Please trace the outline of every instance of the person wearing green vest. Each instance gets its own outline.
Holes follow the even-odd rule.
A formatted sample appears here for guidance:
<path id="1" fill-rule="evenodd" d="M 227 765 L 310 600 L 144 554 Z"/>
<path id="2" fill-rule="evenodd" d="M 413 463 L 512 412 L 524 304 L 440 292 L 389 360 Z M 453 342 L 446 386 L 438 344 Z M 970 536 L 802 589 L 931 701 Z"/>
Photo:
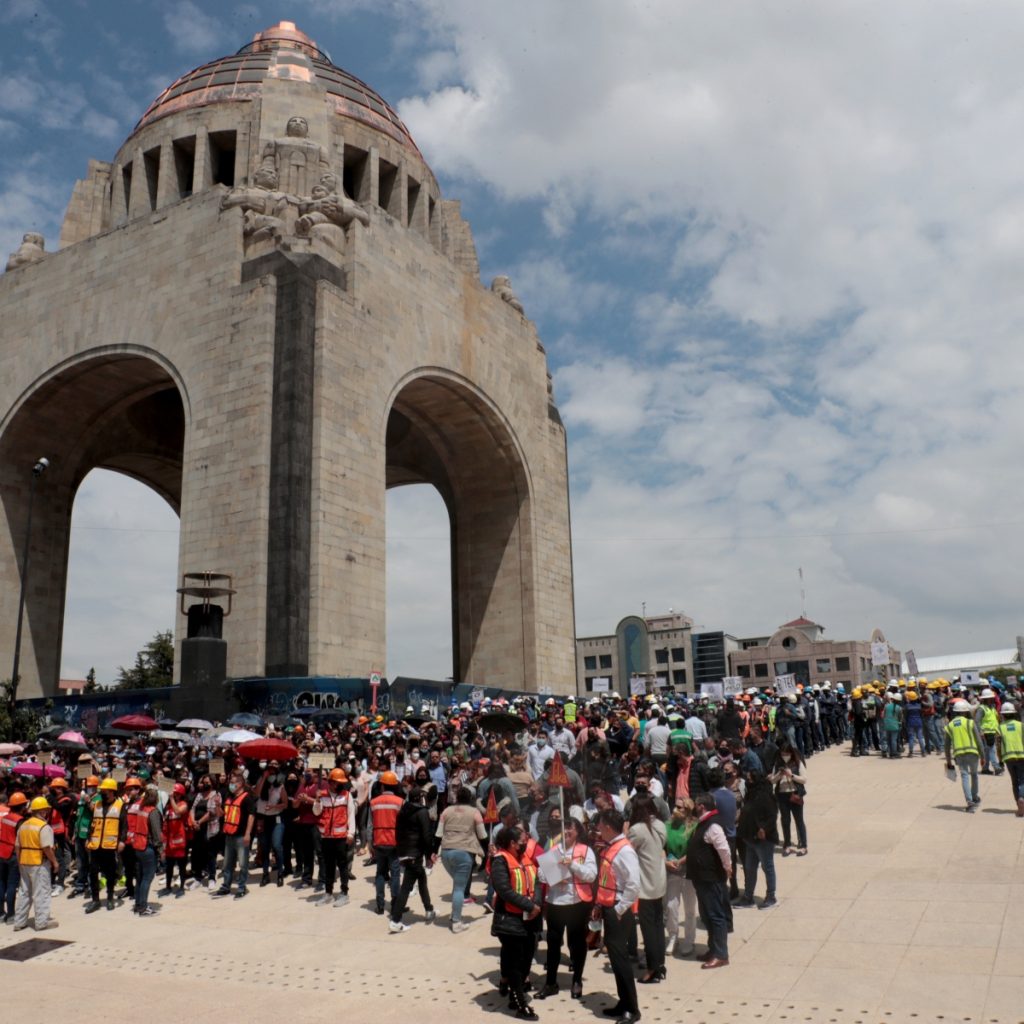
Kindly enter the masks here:
<path id="1" fill-rule="evenodd" d="M 95 776 L 90 776 L 79 798 L 79 803 L 72 822 L 72 834 L 74 838 L 77 870 L 72 890 L 68 895 L 69 899 L 82 895 L 88 891 L 88 851 L 86 845 L 91 829 L 94 804 L 99 801 L 97 790 L 99 779 Z"/>
<path id="2" fill-rule="evenodd" d="M 576 724 L 578 710 L 576 702 L 574 698 L 570 696 L 563 706 L 563 713 L 564 719 L 567 724 Z"/>
<path id="3" fill-rule="evenodd" d="M 1016 804 L 1016 817 L 1024 817 L 1024 731 L 1015 704 L 1006 700 L 1001 707 L 1001 719 L 997 740 L 999 758 L 1008 770 L 1014 799 Z"/>
<path id="4" fill-rule="evenodd" d="M 998 757 L 996 750 L 996 743 L 999 730 L 999 716 L 995 704 L 995 694 L 992 689 L 986 688 L 981 691 L 979 704 L 974 711 L 974 717 L 982 737 L 982 774 L 993 774 L 993 765 L 995 769 L 995 774 L 1002 774 L 1004 768 Z"/>
<path id="5" fill-rule="evenodd" d="M 685 868 L 687 845 L 698 823 L 693 800 L 676 795 L 673 812 L 666 826 L 665 854 L 666 862 L 665 926 L 667 934 L 666 957 L 671 957 L 677 948 L 681 904 L 683 909 L 683 929 L 682 948 L 678 949 L 678 955 L 684 957 L 692 955 L 696 939 L 697 896 L 693 884 L 686 876 Z"/>
<path id="6" fill-rule="evenodd" d="M 967 812 L 973 812 L 977 804 L 981 802 L 978 790 L 978 769 L 982 746 L 982 737 L 975 720 L 971 714 L 971 706 L 966 700 L 960 699 L 953 704 L 952 711 L 953 716 L 946 727 L 944 742 L 945 757 L 947 770 L 952 771 L 954 759 L 959 771 L 965 799 Z"/>

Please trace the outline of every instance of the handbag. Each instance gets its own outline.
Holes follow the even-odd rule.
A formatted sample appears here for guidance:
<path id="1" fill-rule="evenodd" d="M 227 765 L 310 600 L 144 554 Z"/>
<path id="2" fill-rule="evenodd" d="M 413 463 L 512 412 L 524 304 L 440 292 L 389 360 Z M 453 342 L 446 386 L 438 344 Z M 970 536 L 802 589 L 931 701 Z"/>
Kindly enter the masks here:
<path id="1" fill-rule="evenodd" d="M 791 792 L 788 797 L 790 804 L 800 806 L 804 804 L 804 797 L 796 792 Z"/>

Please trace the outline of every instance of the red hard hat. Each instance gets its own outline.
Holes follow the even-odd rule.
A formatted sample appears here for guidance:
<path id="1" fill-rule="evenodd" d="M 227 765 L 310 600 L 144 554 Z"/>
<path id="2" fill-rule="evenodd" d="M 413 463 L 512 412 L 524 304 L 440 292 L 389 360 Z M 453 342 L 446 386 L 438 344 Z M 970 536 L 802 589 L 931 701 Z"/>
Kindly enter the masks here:
<path id="1" fill-rule="evenodd" d="M 180 796 L 184 796 L 186 792 L 185 786 L 180 783 L 176 783 L 173 788 L 173 795 Z"/>

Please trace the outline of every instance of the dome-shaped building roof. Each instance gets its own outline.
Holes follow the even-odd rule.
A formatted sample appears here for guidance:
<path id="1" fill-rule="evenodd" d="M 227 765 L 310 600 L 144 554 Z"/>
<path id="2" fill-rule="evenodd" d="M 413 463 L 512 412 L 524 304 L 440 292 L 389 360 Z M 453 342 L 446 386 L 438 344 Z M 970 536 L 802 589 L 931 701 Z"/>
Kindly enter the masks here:
<path id="1" fill-rule="evenodd" d="M 291 22 L 283 22 L 255 35 L 252 41 L 232 56 L 223 57 L 203 65 L 181 76 L 156 98 L 137 123 L 134 132 L 165 116 L 185 109 L 220 103 L 252 100 L 259 97 L 264 80 L 275 79 L 314 83 L 324 89 L 337 114 L 365 124 L 386 134 L 419 155 L 418 149 L 404 124 L 392 108 L 369 86 L 332 63 L 329 56 Z"/>

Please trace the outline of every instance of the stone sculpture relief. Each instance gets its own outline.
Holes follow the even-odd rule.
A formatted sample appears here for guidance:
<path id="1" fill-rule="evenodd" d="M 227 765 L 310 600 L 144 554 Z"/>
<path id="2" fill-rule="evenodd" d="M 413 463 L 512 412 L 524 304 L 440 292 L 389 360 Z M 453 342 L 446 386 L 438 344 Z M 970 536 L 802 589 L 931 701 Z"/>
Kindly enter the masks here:
<path id="1" fill-rule="evenodd" d="M 514 292 L 511 286 L 510 277 L 503 275 L 499 275 L 493 279 L 491 286 L 491 290 L 514 309 L 522 315 L 525 315 L 522 304 Z"/>
<path id="2" fill-rule="evenodd" d="M 23 235 L 22 243 L 16 251 L 11 254 L 6 264 L 5 270 L 9 271 L 41 261 L 48 255 L 44 248 L 44 236 L 38 233 L 28 232 Z"/>
<path id="3" fill-rule="evenodd" d="M 234 188 L 222 199 L 221 210 L 239 208 L 243 210 L 243 234 L 247 245 L 265 239 L 281 244 L 319 239 L 342 251 L 345 245 L 346 231 L 353 222 L 369 225 L 369 215 L 365 209 L 345 194 L 338 176 L 331 171 L 327 154 L 323 147 L 308 139 L 308 124 L 304 118 L 294 117 L 288 120 L 285 137 L 273 140 L 264 147 L 261 165 L 254 175 L 252 184 Z"/>

